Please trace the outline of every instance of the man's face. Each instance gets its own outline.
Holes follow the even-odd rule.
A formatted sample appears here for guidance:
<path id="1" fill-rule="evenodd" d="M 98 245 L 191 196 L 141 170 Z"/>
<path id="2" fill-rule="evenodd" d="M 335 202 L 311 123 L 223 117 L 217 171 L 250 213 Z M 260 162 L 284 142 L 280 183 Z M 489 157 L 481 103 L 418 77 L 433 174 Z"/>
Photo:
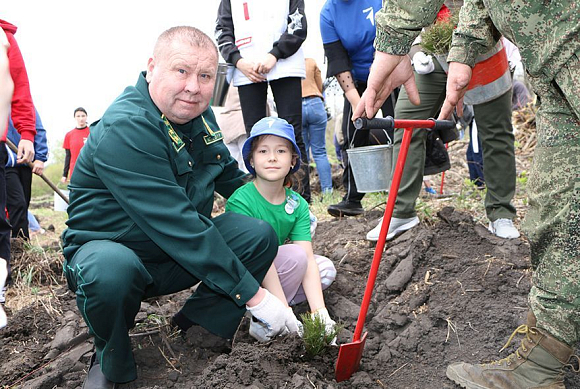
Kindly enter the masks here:
<path id="1" fill-rule="evenodd" d="M 213 92 L 217 68 L 217 54 L 213 49 L 196 47 L 178 38 L 156 56 L 149 59 L 146 78 L 149 83 L 149 91 L 153 101 L 163 114 L 171 121 L 177 124 L 184 124 L 199 116 L 208 108 Z"/>
<path id="2" fill-rule="evenodd" d="M 81 111 L 77 111 L 74 116 L 77 124 L 76 128 L 82 128 L 86 127 L 87 123 L 87 114 Z"/>

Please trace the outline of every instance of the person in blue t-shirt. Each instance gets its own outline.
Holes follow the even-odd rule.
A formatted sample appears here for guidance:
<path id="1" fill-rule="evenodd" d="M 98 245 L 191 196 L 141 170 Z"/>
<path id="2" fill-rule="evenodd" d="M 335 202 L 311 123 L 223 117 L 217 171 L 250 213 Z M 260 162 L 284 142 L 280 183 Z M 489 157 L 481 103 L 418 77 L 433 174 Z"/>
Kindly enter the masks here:
<path id="1" fill-rule="evenodd" d="M 328 206 L 328 212 L 333 216 L 355 216 L 364 212 L 361 203 L 364 193 L 358 193 L 349 163 L 346 149 L 376 144 L 392 143 L 393 135 L 392 131 L 376 130 L 356 132 L 352 120 L 352 113 L 367 85 L 366 83 L 374 56 L 374 49 L 373 44 L 376 32 L 375 23 L 375 13 L 382 8 L 382 0 L 327 0 L 320 13 L 320 28 L 326 56 L 328 60 L 327 77 L 335 76 L 344 92 L 344 102 L 342 128 L 345 142 L 341 145 L 344 170 L 343 175 L 343 182 L 346 192 L 341 202 Z M 383 116 L 393 116 L 396 99 L 398 92 L 394 92 L 383 105 L 382 110 Z"/>

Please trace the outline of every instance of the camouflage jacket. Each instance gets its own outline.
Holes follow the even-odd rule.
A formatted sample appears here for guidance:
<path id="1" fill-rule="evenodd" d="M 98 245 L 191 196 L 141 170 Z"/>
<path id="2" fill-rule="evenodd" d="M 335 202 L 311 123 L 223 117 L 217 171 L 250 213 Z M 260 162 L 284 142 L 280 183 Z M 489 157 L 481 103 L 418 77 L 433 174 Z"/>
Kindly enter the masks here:
<path id="1" fill-rule="evenodd" d="M 473 66 L 477 56 L 486 52 L 492 47 L 501 34 L 518 46 L 527 71 L 534 77 L 544 76 L 551 80 L 574 53 L 580 53 L 580 3 L 572 0 L 547 0 L 543 1 L 521 0 L 507 1 L 491 0 L 466 0 L 461 11 L 459 25 L 455 33 L 448 60 L 464 63 Z M 404 0 L 386 0 L 382 10 L 376 15 L 377 27 L 377 36 L 375 40 L 375 48 L 386 53 L 402 55 L 407 53 L 413 40 L 420 32 L 422 28 L 431 24 L 444 0 L 416 0 L 412 2 Z"/>

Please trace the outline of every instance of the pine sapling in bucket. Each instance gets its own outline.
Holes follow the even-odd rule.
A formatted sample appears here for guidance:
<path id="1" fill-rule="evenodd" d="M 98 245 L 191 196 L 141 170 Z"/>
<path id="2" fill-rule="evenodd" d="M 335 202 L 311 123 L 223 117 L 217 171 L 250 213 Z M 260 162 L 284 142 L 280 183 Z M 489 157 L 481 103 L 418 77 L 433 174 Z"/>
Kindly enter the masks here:
<path id="1" fill-rule="evenodd" d="M 329 346 L 334 344 L 335 346 L 337 336 L 343 327 L 341 324 L 331 323 L 327 324 L 322 315 L 317 314 L 303 313 L 301 317 L 303 324 L 303 340 L 307 354 L 312 357 L 320 354 Z"/>

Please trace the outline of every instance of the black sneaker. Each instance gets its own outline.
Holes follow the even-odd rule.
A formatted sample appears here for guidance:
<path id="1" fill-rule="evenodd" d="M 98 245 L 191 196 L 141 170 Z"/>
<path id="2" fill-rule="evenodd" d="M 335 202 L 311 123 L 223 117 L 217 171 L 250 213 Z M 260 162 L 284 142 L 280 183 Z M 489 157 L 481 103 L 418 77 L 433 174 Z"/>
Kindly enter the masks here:
<path id="1" fill-rule="evenodd" d="M 329 206 L 327 210 L 329 214 L 336 217 L 347 216 L 356 216 L 362 214 L 364 211 L 360 202 L 354 201 L 342 200 L 340 203 Z"/>

